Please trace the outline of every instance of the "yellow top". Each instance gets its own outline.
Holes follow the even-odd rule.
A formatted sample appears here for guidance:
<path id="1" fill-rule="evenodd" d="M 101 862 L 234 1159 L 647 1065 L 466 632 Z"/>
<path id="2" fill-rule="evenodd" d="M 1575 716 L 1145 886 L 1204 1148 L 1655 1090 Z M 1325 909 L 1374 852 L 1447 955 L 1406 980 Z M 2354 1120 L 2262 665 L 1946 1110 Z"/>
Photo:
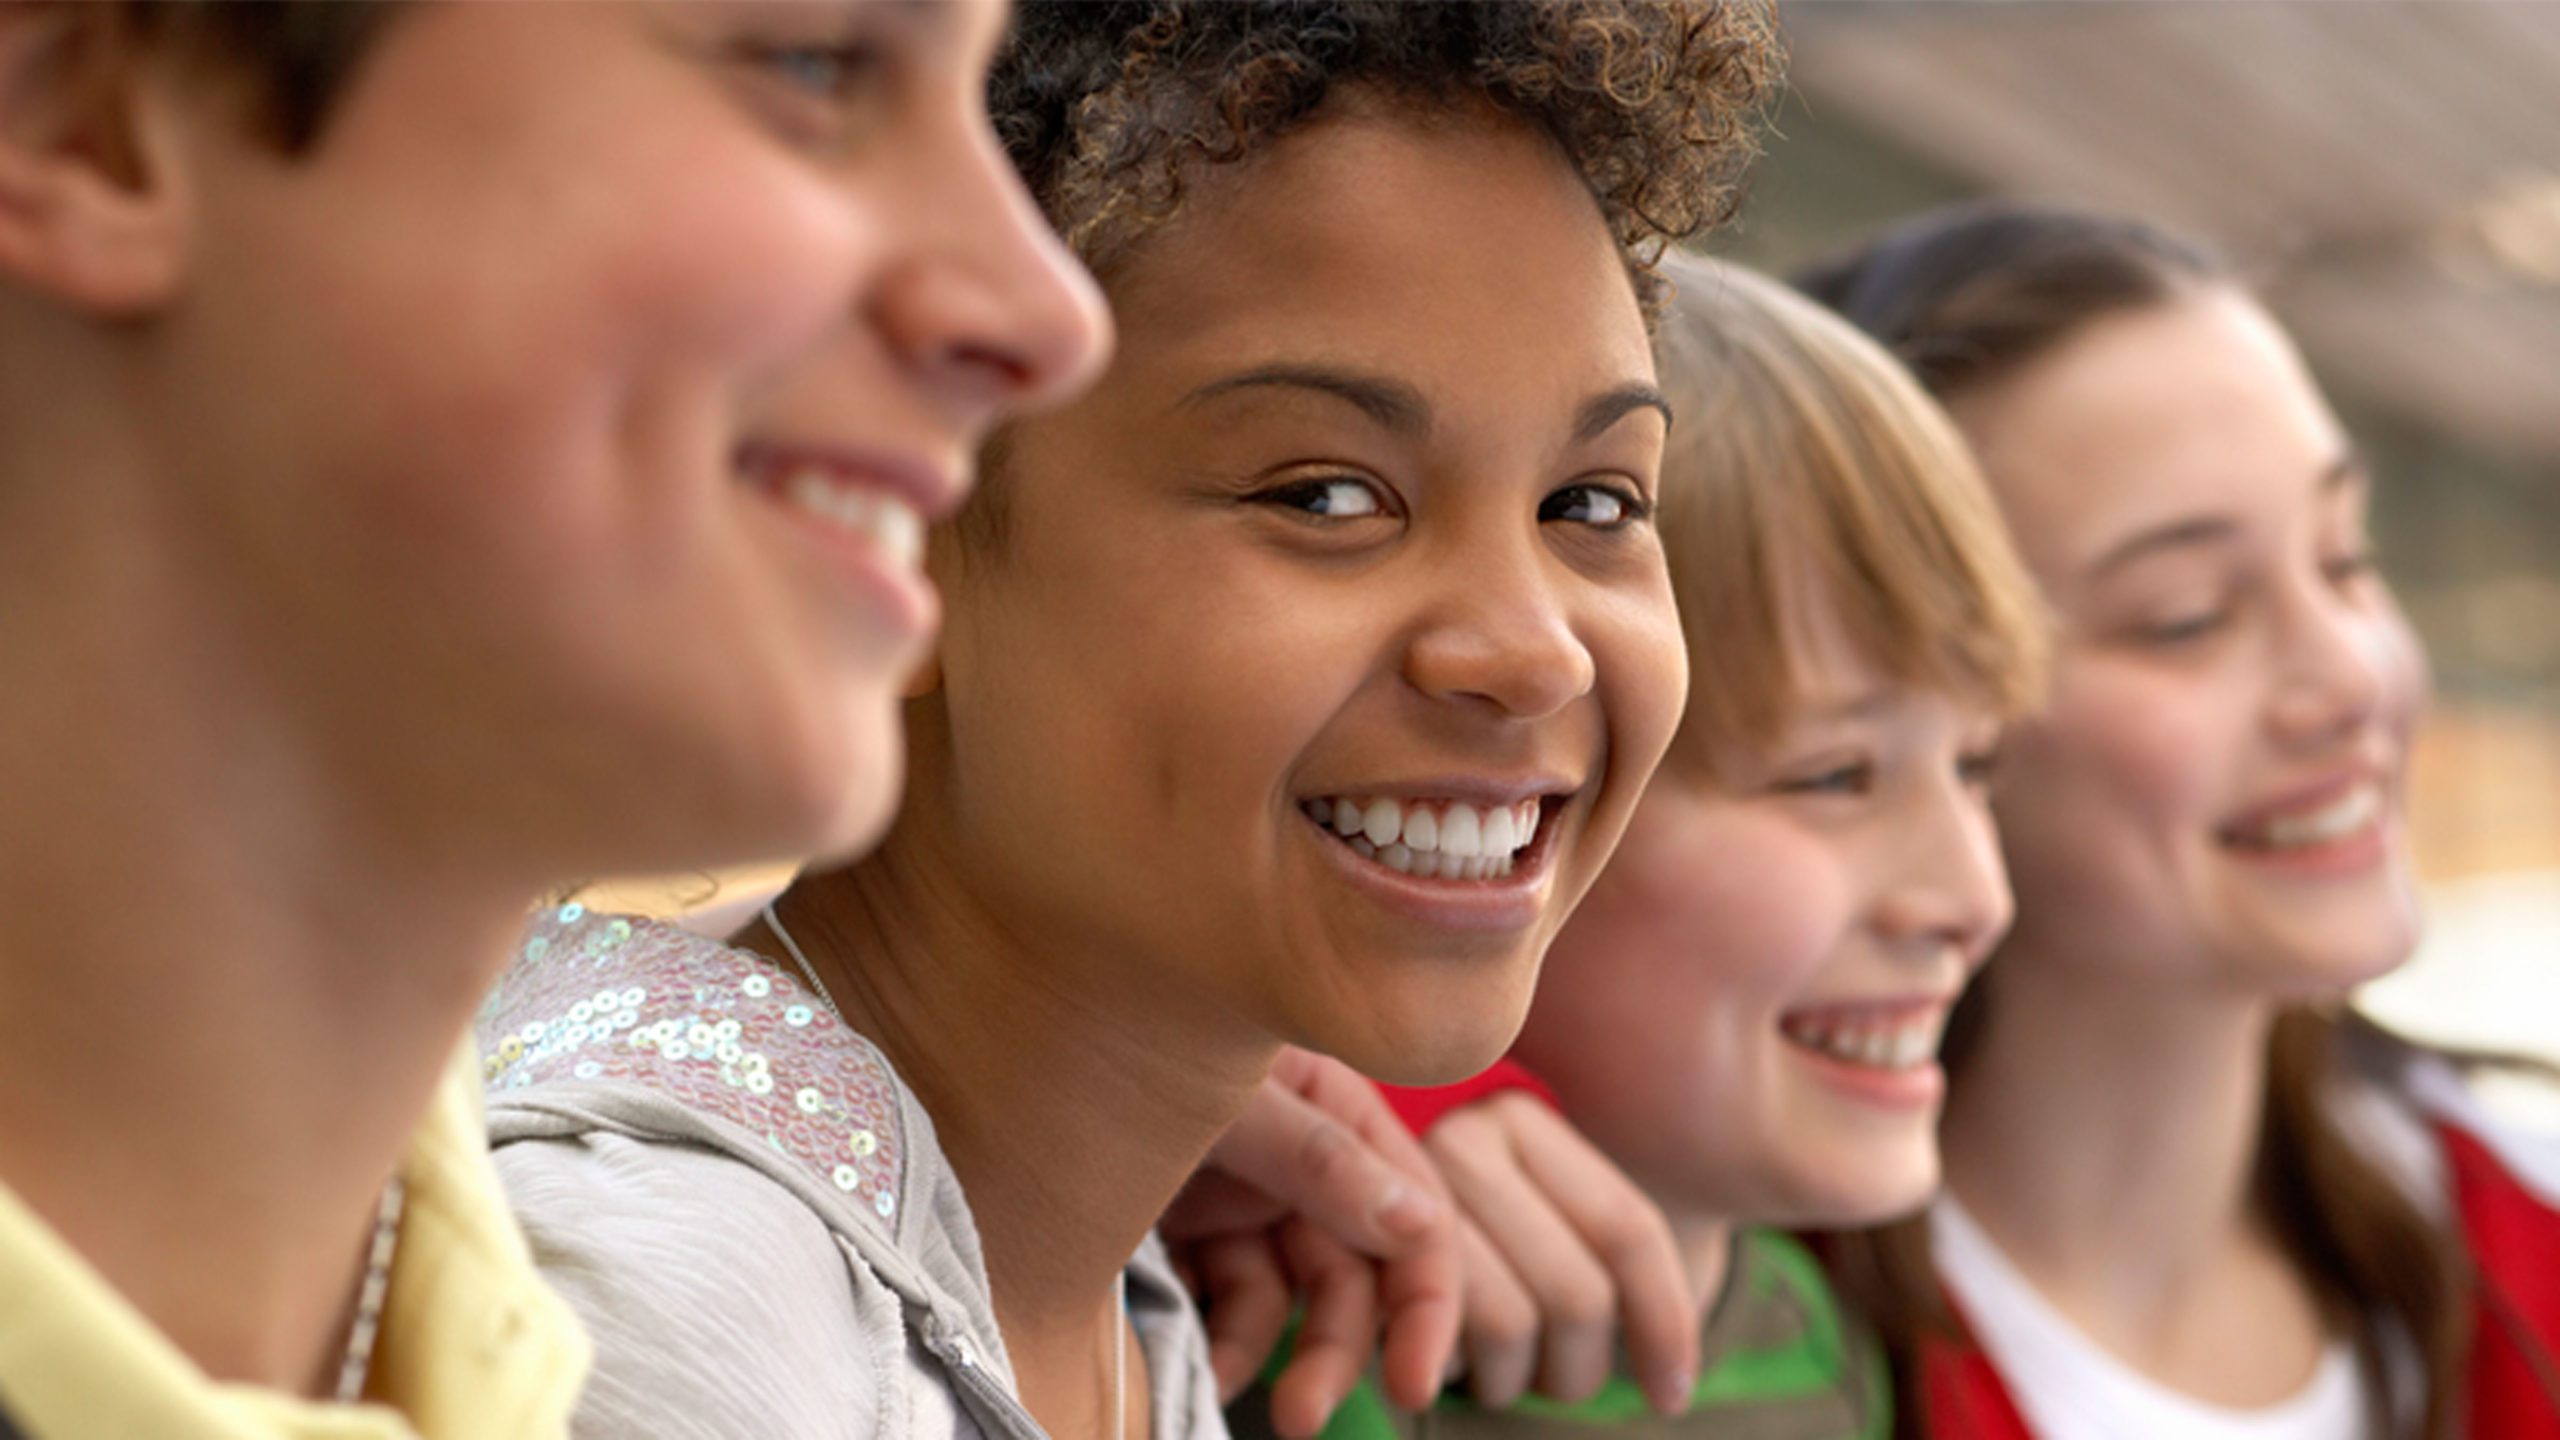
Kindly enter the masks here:
<path id="1" fill-rule="evenodd" d="M 588 1343 L 569 1309 L 542 1284 L 488 1159 L 480 1110 L 478 1061 L 466 1050 L 446 1075 L 403 1163 L 408 1196 L 365 1404 L 343 1406 L 208 1378 L 4 1185 L 0 1187 L 0 1413 L 32 1440 L 114 1436 L 126 1440 L 501 1440 L 563 1436 L 591 1358 Z"/>

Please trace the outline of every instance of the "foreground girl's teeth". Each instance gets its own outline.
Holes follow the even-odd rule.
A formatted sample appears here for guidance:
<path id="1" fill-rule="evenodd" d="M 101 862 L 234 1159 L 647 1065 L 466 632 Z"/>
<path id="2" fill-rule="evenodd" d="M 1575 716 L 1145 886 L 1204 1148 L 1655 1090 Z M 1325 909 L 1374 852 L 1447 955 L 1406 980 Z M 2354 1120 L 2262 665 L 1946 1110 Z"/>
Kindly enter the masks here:
<path id="1" fill-rule="evenodd" d="M 2301 848 L 2332 842 L 2358 832 L 2374 820 L 2381 810 L 2381 796 L 2377 786 L 2364 784 L 2315 811 L 2272 819 L 2247 839 L 2265 849 Z"/>
<path id="2" fill-rule="evenodd" d="M 1374 858 L 1398 871 L 1426 878 L 1477 880 L 1509 875 L 1537 832 L 1541 804 L 1534 799 L 1512 806 L 1479 808 L 1461 803 L 1343 796 L 1318 798 L 1304 803 L 1303 810 L 1312 821 L 1331 830 L 1365 858 Z"/>
<path id="3" fill-rule="evenodd" d="M 913 567 L 922 561 L 926 528 L 921 516 L 901 499 L 868 487 L 843 484 L 820 472 L 803 470 L 793 473 L 780 487 L 781 494 L 796 508 L 842 530 L 865 539 L 901 566 Z"/>
<path id="4" fill-rule="evenodd" d="M 1781 1031 L 1790 1041 L 1845 1063 L 1886 1070 L 1908 1070 L 1933 1061 L 1937 1054 L 1944 1013 L 1934 1012 L 1915 1019 L 1892 1021 L 1868 1019 L 1825 1019 L 1818 1017 L 1789 1017 L 1781 1021 Z"/>

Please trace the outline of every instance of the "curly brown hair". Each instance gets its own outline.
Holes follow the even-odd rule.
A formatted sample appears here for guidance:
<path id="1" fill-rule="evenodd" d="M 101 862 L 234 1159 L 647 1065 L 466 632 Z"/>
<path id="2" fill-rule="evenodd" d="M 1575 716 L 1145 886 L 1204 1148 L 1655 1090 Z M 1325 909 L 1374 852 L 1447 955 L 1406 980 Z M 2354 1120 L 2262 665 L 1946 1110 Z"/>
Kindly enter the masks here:
<path id="1" fill-rule="evenodd" d="M 1087 264 L 1106 279 L 1137 242 L 1181 213 L 1187 182 L 1203 166 L 1237 163 L 1263 151 L 1348 88 L 1445 106 L 1480 100 L 1539 125 L 1555 140 L 1598 200 L 1649 316 L 1662 296 L 1654 265 L 1666 246 L 1711 228 L 1732 212 L 1741 171 L 1756 150 L 1759 114 L 1775 94 L 1783 54 L 1767 0 L 1053 0 L 1024 4 L 990 87 L 995 127 L 1045 213 Z"/>

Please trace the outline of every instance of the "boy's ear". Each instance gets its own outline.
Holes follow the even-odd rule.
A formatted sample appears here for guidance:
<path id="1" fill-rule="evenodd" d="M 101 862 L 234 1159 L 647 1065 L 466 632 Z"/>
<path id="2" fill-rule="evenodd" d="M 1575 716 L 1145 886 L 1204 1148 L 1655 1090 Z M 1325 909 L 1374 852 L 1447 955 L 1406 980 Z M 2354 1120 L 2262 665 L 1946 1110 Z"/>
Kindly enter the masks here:
<path id="1" fill-rule="evenodd" d="M 37 5 L 0 0 L 0 283 L 44 294 L 72 307 L 111 317 L 145 314 L 174 296 L 185 274 L 189 213 L 168 89 L 141 61 L 117 6 L 100 4 Z"/>
<path id="2" fill-rule="evenodd" d="M 938 641 L 927 653 L 909 676 L 901 692 L 901 699 L 910 701 L 924 698 L 935 693 L 941 688 L 943 678 Z"/>

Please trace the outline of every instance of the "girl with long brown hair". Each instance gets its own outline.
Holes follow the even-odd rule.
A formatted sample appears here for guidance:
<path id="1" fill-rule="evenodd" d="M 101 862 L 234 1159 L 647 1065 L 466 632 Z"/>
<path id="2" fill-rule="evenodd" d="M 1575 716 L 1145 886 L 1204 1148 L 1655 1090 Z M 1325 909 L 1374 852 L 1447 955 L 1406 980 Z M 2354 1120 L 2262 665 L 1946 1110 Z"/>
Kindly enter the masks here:
<path id="1" fill-rule="evenodd" d="M 1972 1437 L 2213 1437 L 2218 1440 L 2560 1435 L 2551 1353 L 2560 1331 L 2560 1147 L 2520 1139 L 2484 1116 L 2453 1065 L 2349 1015 L 2347 990 L 2404 962 L 2417 940 L 2416 891 L 2402 816 L 2410 734 L 2428 688 L 2420 648 L 2370 559 L 2365 513 L 2373 482 L 2284 332 L 2224 265 L 2196 244 L 2128 220 L 1992 206 L 1919 218 L 1805 277 L 1805 287 L 1896 350 L 1944 401 L 1976 448 L 2057 623 L 2053 704 L 2012 736 L 1994 799 L 2018 901 L 2018 920 L 1948 1035 L 1947 1192 L 1924 1222 L 1838 1244 L 1836 1267 L 1898 1352 L 1910 1433 Z"/>

